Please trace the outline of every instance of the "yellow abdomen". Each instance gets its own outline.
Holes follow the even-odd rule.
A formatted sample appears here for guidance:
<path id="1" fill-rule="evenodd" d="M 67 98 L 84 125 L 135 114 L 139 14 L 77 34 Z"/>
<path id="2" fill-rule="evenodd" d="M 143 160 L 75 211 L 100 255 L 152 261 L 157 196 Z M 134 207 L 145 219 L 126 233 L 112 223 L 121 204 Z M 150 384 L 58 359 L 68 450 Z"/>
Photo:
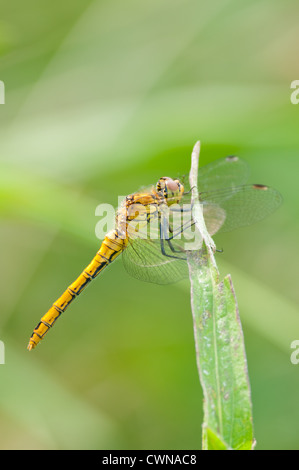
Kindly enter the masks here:
<path id="1" fill-rule="evenodd" d="M 93 279 L 107 266 L 121 253 L 126 246 L 128 240 L 119 238 L 117 231 L 113 230 L 105 238 L 99 250 L 91 262 L 80 275 L 66 290 L 58 299 L 41 319 L 32 334 L 28 346 L 28 350 L 35 348 L 62 313 L 66 310 L 70 303 L 82 292 L 89 282 Z"/>

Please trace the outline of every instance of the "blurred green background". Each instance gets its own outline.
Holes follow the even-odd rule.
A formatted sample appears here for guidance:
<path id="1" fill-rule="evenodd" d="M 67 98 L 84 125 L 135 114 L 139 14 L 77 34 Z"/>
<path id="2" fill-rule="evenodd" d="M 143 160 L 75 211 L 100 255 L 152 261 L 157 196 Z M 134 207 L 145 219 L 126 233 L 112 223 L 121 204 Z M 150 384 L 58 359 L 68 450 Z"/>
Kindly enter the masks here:
<path id="1" fill-rule="evenodd" d="M 196 367 L 188 282 L 167 287 L 143 283 L 128 277 L 120 260 L 116 262 L 84 291 L 38 348 L 29 354 L 26 347 L 34 326 L 66 287 L 79 275 L 100 247 L 95 234 L 95 207 L 102 202 L 116 205 L 118 196 L 129 194 L 163 176 L 189 173 L 191 149 L 197 140 L 201 140 L 201 165 L 233 153 L 248 161 L 252 172 L 251 182 L 272 185 L 282 192 L 284 205 L 268 219 L 252 227 L 216 237 L 217 246 L 225 251 L 217 257 L 222 276 L 231 272 L 237 294 L 244 331 L 252 393 L 255 433 L 258 449 L 299 449 L 299 365 L 292 365 L 290 343 L 299 338 L 298 239 L 299 105 L 290 104 L 291 82 L 299 78 L 298 5 L 295 1 L 179 0 L 127 1 L 89 0 L 57 1 L 0 1 L 0 78 L 5 84 L 5 105 L 0 105 L 0 202 L 1 230 L 0 338 L 5 344 L 5 365 L 0 365 L 0 449 L 192 449 L 201 448 L 202 394 Z"/>

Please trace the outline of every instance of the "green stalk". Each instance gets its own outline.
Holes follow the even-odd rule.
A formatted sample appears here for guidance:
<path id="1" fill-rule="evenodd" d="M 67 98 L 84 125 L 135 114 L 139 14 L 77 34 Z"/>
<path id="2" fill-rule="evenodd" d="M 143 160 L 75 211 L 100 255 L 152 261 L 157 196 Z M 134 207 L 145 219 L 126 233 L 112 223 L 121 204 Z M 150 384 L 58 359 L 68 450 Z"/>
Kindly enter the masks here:
<path id="1" fill-rule="evenodd" d="M 205 226 L 201 206 L 198 199 L 197 178 L 200 146 L 199 142 L 195 145 L 192 155 L 192 162 L 190 174 L 190 182 L 192 189 L 193 218 L 203 240 L 201 249 L 187 252 L 190 279 L 191 283 L 191 303 L 193 317 L 197 364 L 204 397 L 203 450 L 252 450 L 254 445 L 251 397 L 243 335 L 235 293 L 230 275 L 227 275 L 221 282 L 214 256 L 215 246 Z"/>

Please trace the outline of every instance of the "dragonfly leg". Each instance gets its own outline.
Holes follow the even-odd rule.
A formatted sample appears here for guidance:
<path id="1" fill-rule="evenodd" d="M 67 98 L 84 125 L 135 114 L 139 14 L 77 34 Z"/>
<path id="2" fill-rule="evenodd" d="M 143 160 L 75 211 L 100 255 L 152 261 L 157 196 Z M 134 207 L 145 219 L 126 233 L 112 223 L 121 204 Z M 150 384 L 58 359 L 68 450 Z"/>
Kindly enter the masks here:
<path id="1" fill-rule="evenodd" d="M 167 237 L 168 238 L 164 237 L 165 238 L 167 242 L 169 247 L 173 253 L 178 253 L 182 254 L 183 249 L 176 249 L 173 245 L 171 241 L 172 238 L 173 240 L 173 235 L 171 238 L 168 234 L 168 230 L 172 235 L 173 233 L 173 228 L 168 224 L 166 219 L 163 220 L 164 228 L 164 236 L 166 232 L 167 233 Z"/>
<path id="2" fill-rule="evenodd" d="M 169 240 L 171 240 L 182 233 L 183 233 L 183 231 L 194 226 L 195 224 L 195 222 L 190 223 L 192 224 L 186 225 L 190 222 L 186 222 L 186 223 L 182 225 L 180 229 L 174 232 L 172 232 L 172 236 L 169 237 Z"/>
<path id="3" fill-rule="evenodd" d="M 178 252 L 180 251 L 176 251 L 169 240 L 169 235 L 168 237 L 167 231 L 165 234 L 165 229 L 166 219 L 164 219 L 163 224 L 163 226 L 161 222 L 160 225 L 160 241 L 161 251 L 164 256 L 181 260 L 184 260 L 185 258 L 180 257 L 166 253 L 164 243 L 165 239 L 166 240 L 172 252 Z M 164 224 L 164 229 L 163 227 Z M 166 238 L 165 236 L 166 234 Z"/>
<path id="4" fill-rule="evenodd" d="M 171 208 L 171 211 L 174 212 L 179 212 L 183 213 L 182 212 L 186 213 L 187 212 L 191 212 L 192 210 L 192 204 L 191 207 L 187 209 L 188 208 Z"/>
<path id="5" fill-rule="evenodd" d="M 176 250 L 173 246 L 170 240 L 168 238 L 167 241 L 168 245 L 173 253 L 178 253 L 182 254 L 183 250 Z M 179 257 L 179 259 L 188 259 L 185 257 Z"/>
<path id="6" fill-rule="evenodd" d="M 171 258 L 179 259 L 180 260 L 184 260 L 185 258 L 180 257 L 166 253 L 164 243 L 164 241 L 161 237 L 160 241 L 161 247 L 161 251 L 164 256 Z"/>
<path id="7" fill-rule="evenodd" d="M 195 222 L 191 222 L 193 223 L 189 225 L 189 227 L 188 226 L 184 228 L 183 228 L 185 224 L 182 226 L 180 230 L 174 233 L 173 232 L 170 227 L 170 231 L 172 234 L 172 236 L 167 239 L 169 245 L 172 250 L 173 251 L 174 251 L 172 246 L 171 245 L 171 240 L 180 234 L 185 230 L 188 228 L 192 228 L 191 227 L 195 225 Z M 216 249 L 216 252 L 221 253 L 225 252 L 224 251 L 223 249 Z M 177 252 L 179 252 L 178 250 Z"/>

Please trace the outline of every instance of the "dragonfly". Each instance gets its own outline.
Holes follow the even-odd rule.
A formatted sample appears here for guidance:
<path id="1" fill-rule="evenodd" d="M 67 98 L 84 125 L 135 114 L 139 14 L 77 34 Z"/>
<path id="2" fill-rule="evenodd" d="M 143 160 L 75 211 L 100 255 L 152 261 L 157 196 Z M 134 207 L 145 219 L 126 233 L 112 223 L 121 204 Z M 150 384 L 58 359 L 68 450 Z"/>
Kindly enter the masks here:
<path id="1" fill-rule="evenodd" d="M 161 284 L 167 284 L 176 282 L 188 276 L 188 268 L 186 260 L 186 251 L 190 249 L 200 249 L 201 244 L 194 244 L 194 239 L 199 239 L 196 226 L 192 217 L 191 188 L 187 187 L 183 179 L 166 177 L 161 177 L 156 184 L 127 196 L 117 210 L 114 228 L 106 234 L 94 258 L 77 278 L 53 304 L 37 325 L 29 339 L 28 350 L 35 348 L 75 298 L 79 296 L 90 282 L 94 279 L 117 258 L 122 255 L 124 265 L 128 273 L 139 280 Z M 247 184 L 249 173 L 248 164 L 236 156 L 230 156 L 215 161 L 199 169 L 198 176 L 199 198 L 203 213 L 205 224 L 210 235 L 226 232 L 258 222 L 266 217 L 279 207 L 283 198 L 276 189 L 262 184 Z"/>

